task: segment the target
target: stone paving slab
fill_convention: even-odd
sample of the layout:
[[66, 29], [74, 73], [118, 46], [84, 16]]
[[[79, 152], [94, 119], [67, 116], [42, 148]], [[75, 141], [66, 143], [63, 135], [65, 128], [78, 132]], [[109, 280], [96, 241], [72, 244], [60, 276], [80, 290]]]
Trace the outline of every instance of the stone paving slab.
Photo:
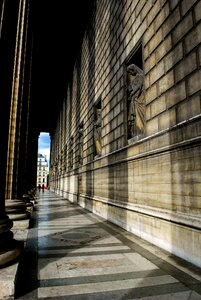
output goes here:
[[[70, 203], [67, 199], [57, 196], [49, 191], [45, 191], [37, 201], [36, 218], [36, 227], [29, 234], [27, 246], [27, 255], [30, 266], [24, 269], [21, 276], [26, 277], [27, 285], [25, 289], [22, 279], [16, 299], [26, 300], [30, 299], [75, 300], [118, 300], [123, 299], [170, 300], [182, 299], [201, 300], [201, 270], [190, 264], [164, 251], [126, 231], [87, 211], [80, 207]], [[35, 262], [31, 263], [31, 257]]]

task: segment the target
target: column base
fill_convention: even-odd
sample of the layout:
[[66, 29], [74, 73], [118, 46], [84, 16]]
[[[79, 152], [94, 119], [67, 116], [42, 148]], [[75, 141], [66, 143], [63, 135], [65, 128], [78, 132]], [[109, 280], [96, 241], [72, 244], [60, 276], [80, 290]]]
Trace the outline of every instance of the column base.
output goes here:
[[12, 262], [12, 263], [16, 261], [16, 259], [18, 259], [21, 253], [23, 248], [23, 244], [21, 241], [17, 241], [13, 239], [11, 244], [10, 242], [8, 246], [7, 244], [3, 249], [0, 247], [0, 268], [4, 267], [8, 265]]
[[23, 242], [14, 240], [13, 237], [13, 233], [9, 230], [13, 227], [13, 222], [11, 221], [7, 215], [1, 215], [0, 218], [0, 268], [4, 267], [12, 263], [18, 259], [20, 255], [23, 248]]
[[27, 211], [27, 206], [25, 202], [21, 200], [18, 200], [14, 199], [12, 200], [6, 200], [5, 203], [5, 212], [9, 217], [10, 219], [14, 221], [17, 220], [21, 220], [30, 219], [31, 215], [30, 212]]
[[[2, 240], [0, 240], [1, 242], [2, 247], [2, 251], [0, 255], [0, 262], [2, 262], [3, 261], [5, 265], [0, 266], [0, 299], [11, 300], [11, 299], [15, 299], [16, 287], [17, 278], [19, 270], [20, 262], [21, 257], [22, 259], [23, 250], [22, 245], [24, 245], [27, 239], [27, 237], [28, 231], [26, 230], [15, 231], [15, 229], [13, 233], [13, 226], [12, 228], [12, 232], [8, 231], [4, 236], [5, 239], [10, 240], [11, 240], [9, 245], [5, 246], [3, 250]], [[12, 237], [14, 233], [14, 237], [16, 236], [17, 240], [13, 239], [12, 238]], [[5, 240], [4, 241], [5, 244]]]

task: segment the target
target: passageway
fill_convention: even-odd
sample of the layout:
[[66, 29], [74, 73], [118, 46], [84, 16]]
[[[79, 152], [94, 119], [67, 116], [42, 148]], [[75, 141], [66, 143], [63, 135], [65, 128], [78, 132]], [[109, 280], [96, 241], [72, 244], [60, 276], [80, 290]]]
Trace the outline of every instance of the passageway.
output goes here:
[[115, 299], [173, 299], [201, 299], [201, 277], [199, 271], [192, 266], [133, 235], [84, 209], [49, 191], [39, 192], [39, 197], [36, 203], [33, 218], [33, 223], [29, 231], [23, 258], [20, 268], [17, 285], [16, 299], [50, 299], [54, 300], [58, 299], [79, 300], [91, 299], [95, 300], [100, 299], [108, 300]]
[[[201, 299], [201, 90], [200, 86], [201, 74], [201, 1], [173, 1], [149, 0], [102, 1], [94, 0], [77, 1], [21, 0], [10, 1], [2, 0], [0, 4], [0, 97], [1, 101], [0, 118], [0, 273], [0, 298], [12, 299], [16, 288], [16, 299], [137, 299]], [[49, 190], [41, 192], [36, 201], [30, 227], [29, 223], [32, 207], [30, 200], [35, 200], [37, 168], [38, 139], [40, 132], [49, 132], [51, 140], [48, 186]]]

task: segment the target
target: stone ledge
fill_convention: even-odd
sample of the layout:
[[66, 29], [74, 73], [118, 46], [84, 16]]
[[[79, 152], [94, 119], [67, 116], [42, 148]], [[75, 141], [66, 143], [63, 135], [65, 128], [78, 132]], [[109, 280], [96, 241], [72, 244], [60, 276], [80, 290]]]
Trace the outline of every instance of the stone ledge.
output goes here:
[[18, 241], [23, 241], [25, 243], [27, 240], [28, 233], [28, 229], [17, 229], [13, 228], [11, 229], [14, 235], [14, 238]]
[[24, 220], [17, 220], [13, 221], [13, 225], [12, 229], [15, 230], [19, 230], [17, 229], [21, 230], [24, 230], [29, 228], [30, 226], [30, 219], [26, 219]]
[[190, 212], [186, 213], [171, 211], [166, 209], [150, 207], [142, 205], [138, 205], [130, 203], [125, 203], [120, 201], [116, 201], [106, 198], [95, 196], [90, 196], [82, 194], [80, 194], [80, 198], [81, 197], [95, 201], [104, 203], [104, 204], [132, 211], [136, 213], [137, 213], [160, 219], [177, 224], [182, 226], [186, 226], [191, 228], [200, 230], [201, 228], [201, 216], [192, 214], [188, 213]]
[[19, 262], [16, 262], [10, 266], [0, 269], [0, 299], [14, 299], [15, 289], [15, 285], [17, 277], [17, 273]]

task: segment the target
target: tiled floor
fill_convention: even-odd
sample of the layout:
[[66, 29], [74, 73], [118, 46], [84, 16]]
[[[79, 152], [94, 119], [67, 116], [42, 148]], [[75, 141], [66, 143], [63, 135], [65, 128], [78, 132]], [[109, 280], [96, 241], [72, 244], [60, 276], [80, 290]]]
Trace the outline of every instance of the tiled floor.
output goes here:
[[101, 299], [106, 300], [129, 299], [158, 300], [171, 299], [192, 300], [201, 299], [201, 270], [169, 254], [95, 215], [77, 206], [71, 204], [66, 200], [48, 191], [40, 192], [40, 198], [37, 202], [33, 226], [29, 231], [23, 262], [21, 266], [18, 278], [16, 299], [25, 300], [31, 299], [74, 300], [96, 300]]

